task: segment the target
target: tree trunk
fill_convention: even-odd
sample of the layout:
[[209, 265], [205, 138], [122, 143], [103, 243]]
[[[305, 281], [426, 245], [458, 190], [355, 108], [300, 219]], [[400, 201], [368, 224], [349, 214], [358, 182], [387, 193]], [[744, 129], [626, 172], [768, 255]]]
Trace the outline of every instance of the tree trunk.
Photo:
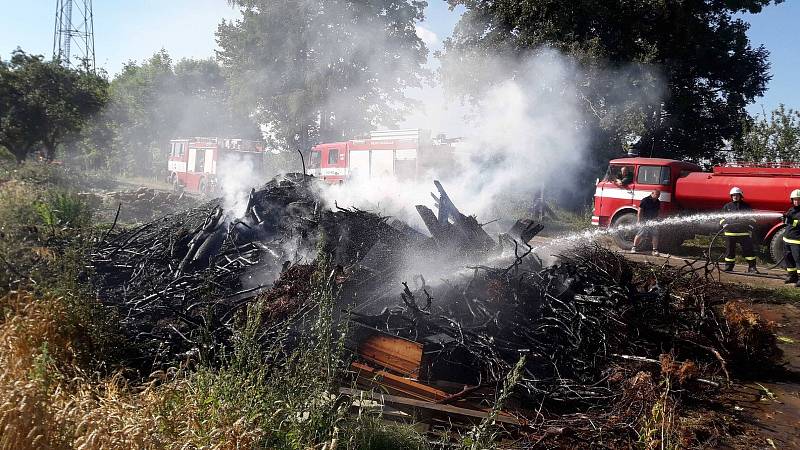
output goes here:
[[21, 164], [25, 160], [28, 153], [28, 151], [26, 150], [14, 149], [9, 149], [9, 150], [14, 156], [18, 164]]
[[56, 143], [51, 140], [47, 140], [49, 141], [44, 142], [44, 148], [45, 152], [44, 156], [47, 162], [48, 161], [53, 161], [55, 157], [56, 151]]

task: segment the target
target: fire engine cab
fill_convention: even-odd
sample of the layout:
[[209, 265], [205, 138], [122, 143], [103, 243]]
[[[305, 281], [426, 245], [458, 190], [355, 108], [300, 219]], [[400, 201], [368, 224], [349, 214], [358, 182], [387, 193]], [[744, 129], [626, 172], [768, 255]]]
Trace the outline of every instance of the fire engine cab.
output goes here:
[[429, 168], [444, 167], [448, 164], [452, 165], [454, 144], [458, 139], [447, 139], [442, 136], [431, 138], [430, 131], [416, 129], [376, 131], [371, 132], [369, 138], [318, 144], [311, 149], [309, 174], [319, 177], [328, 183], [337, 184], [356, 178], [374, 179], [386, 177], [394, 177], [400, 180], [412, 180], [424, 174]]
[[265, 148], [262, 142], [239, 139], [232, 139], [199, 137], [188, 139], [175, 139], [170, 141], [170, 152], [168, 160], [168, 182], [177, 188], [185, 189], [186, 191], [204, 194], [211, 194], [216, 192], [219, 186], [219, 177], [226, 173], [234, 173], [246, 164], [250, 170], [262, 171], [264, 166]]

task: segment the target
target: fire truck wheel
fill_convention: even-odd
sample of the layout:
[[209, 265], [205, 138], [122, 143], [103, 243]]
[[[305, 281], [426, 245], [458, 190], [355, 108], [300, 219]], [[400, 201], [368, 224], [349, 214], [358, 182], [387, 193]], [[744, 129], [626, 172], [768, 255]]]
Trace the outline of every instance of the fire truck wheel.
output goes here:
[[[628, 250], [632, 248], [636, 230], [633, 229], [620, 232], [616, 232], [612, 235], [616, 245], [623, 250]], [[636, 224], [637, 220], [637, 215], [633, 212], [629, 212], [618, 215], [612, 222], [613, 227], [627, 226]]]
[[773, 236], [769, 243], [769, 252], [772, 259], [775, 264], [782, 259], [784, 255], [784, 246], [783, 237], [785, 233], [785, 227], [778, 230]]

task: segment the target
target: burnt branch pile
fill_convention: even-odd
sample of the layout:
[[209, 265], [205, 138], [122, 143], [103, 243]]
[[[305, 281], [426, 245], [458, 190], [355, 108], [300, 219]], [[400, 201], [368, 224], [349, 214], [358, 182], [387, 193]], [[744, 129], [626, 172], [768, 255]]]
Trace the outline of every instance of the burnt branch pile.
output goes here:
[[[393, 336], [424, 343], [425, 351], [421, 373], [431, 379], [445, 379], [468, 385], [497, 384], [522, 356], [527, 358], [519, 388], [529, 406], [546, 401], [550, 403], [595, 405], [615, 399], [621, 391], [608, 381], [615, 369], [622, 365], [658, 363], [662, 354], [671, 353], [676, 360], [689, 360], [703, 368], [703, 376], [710, 377], [726, 375], [726, 360], [743, 351], [741, 346], [731, 346], [729, 330], [724, 319], [713, 308], [713, 302], [696, 292], [685, 298], [672, 292], [689, 293], [684, 279], [650, 275], [620, 255], [598, 247], [583, 247], [562, 255], [558, 264], [543, 269], [531, 259], [526, 259], [510, 268], [478, 267], [461, 283], [446, 282], [436, 287], [427, 286], [412, 292], [406, 287], [402, 304], [376, 315], [356, 315], [354, 320], [362, 325]], [[752, 358], [761, 355], [774, 361], [774, 355], [752, 345]]]
[[[228, 343], [232, 334], [235, 315], [264, 291], [286, 289], [285, 284], [272, 284], [282, 273], [297, 283], [308, 283], [307, 270], [289, 270], [294, 264], [312, 264], [320, 251], [332, 256], [333, 263], [345, 267], [362, 257], [376, 241], [399, 232], [386, 225], [384, 218], [364, 211], [340, 209], [328, 211], [316, 195], [313, 179], [299, 175], [292, 175], [273, 181], [250, 194], [244, 213], [237, 217], [224, 209], [221, 200], [214, 200], [199, 207], [136, 227], [110, 233], [99, 243], [91, 256], [93, 280], [101, 299], [118, 311], [124, 330], [140, 353], [141, 363], [158, 365], [174, 363], [187, 355]], [[264, 296], [286, 306], [301, 304], [284, 293]], [[308, 289], [288, 289], [287, 293], [304, 294]]]
[[[142, 369], [172, 364], [198, 352], [212, 357], [216, 350], [231, 345], [233, 332], [254, 303], [262, 308], [258, 315], [269, 329], [289, 328], [288, 319], [315, 306], [309, 303], [317, 286], [338, 292], [336, 320], [350, 318], [348, 345], [355, 360], [352, 365], [360, 386], [378, 382], [401, 403], [481, 417], [499, 394], [495, 391], [523, 359], [510, 408], [543, 427], [587, 426], [585, 418], [564, 416], [590, 411], [608, 427], [629, 431], [656, 397], [656, 376], [671, 376], [688, 391], [720, 387], [740, 366], [775, 363], [780, 357], [771, 329], [739, 304], [722, 305], [722, 298], [714, 292], [715, 284], [695, 269], [643, 266], [596, 245], [564, 250], [555, 264], [545, 267], [527, 243], [543, 228], [531, 220], [521, 220], [495, 241], [474, 218], [461, 213], [439, 183], [434, 199], [438, 214], [424, 206], [417, 207], [430, 238], [402, 222], [357, 209], [346, 209], [321, 202], [313, 178], [292, 174], [252, 191], [240, 212], [230, 213], [220, 200], [134, 228], [110, 231], [92, 253], [93, 281], [103, 302], [119, 311], [123, 329], [137, 350]], [[497, 420], [518, 425], [523, 422], [503, 412]], [[544, 411], [560, 411], [558, 420], [545, 416]]]

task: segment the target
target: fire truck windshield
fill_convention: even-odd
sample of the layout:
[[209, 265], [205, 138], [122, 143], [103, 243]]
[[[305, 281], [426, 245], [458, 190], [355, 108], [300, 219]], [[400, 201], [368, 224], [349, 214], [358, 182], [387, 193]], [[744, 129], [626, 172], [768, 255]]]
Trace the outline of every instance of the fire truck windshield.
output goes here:
[[311, 151], [310, 160], [310, 168], [320, 168], [321, 158], [321, 152], [317, 150], [313, 150]]
[[634, 166], [630, 165], [609, 165], [605, 176], [603, 181], [608, 181], [612, 182], [616, 180], [623, 180], [629, 183], [633, 181], [633, 176]]

